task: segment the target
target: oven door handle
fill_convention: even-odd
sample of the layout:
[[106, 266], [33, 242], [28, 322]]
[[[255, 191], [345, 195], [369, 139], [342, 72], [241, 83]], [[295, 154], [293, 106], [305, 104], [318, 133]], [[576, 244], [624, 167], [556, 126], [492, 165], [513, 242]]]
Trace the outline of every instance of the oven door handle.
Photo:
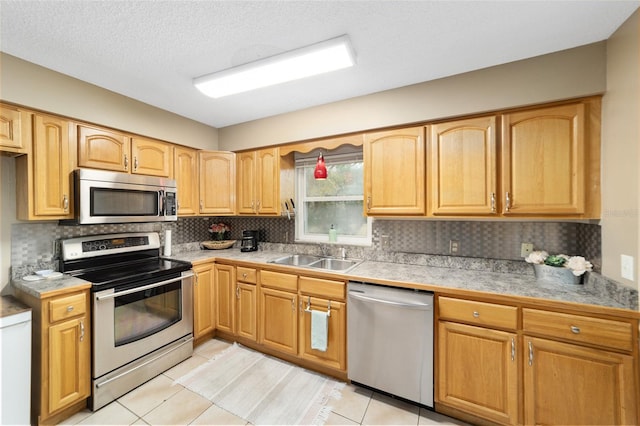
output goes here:
[[167, 280], [154, 283], [144, 286], [130, 289], [105, 295], [96, 296], [96, 299], [99, 301], [113, 298], [154, 288], [178, 281], [195, 276], [191, 271], [183, 276]]

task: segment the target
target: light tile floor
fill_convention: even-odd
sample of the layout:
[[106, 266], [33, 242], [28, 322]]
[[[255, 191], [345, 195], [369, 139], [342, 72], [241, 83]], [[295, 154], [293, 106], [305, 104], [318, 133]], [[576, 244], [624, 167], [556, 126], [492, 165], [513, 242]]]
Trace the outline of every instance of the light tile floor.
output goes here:
[[[229, 347], [230, 343], [215, 338], [195, 348], [193, 356], [99, 410], [95, 412], [86, 409], [65, 420], [61, 425], [249, 425], [248, 421], [238, 417], [218, 407], [199, 395], [174, 382], [192, 369], [202, 364], [215, 354]], [[333, 409], [325, 424], [330, 425], [465, 425], [465, 423], [412, 404], [397, 400], [361, 387], [348, 384], [342, 391], [342, 398], [333, 404]]]

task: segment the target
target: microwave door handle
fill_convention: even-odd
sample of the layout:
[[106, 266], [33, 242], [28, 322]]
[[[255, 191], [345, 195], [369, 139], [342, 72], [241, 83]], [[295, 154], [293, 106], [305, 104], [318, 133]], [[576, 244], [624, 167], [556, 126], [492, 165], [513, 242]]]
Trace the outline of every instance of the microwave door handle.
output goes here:
[[165, 216], [165, 190], [161, 190], [157, 192], [159, 196], [158, 199], [158, 216]]

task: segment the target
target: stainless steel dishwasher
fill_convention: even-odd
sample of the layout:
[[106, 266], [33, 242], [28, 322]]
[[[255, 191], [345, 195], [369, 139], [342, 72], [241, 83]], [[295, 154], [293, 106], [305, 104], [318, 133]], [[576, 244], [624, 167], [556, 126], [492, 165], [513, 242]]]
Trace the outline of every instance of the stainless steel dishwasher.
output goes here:
[[433, 333], [434, 327], [433, 294], [428, 292], [390, 287], [364, 283], [349, 282], [347, 304], [348, 310], [347, 345], [348, 355], [348, 378], [353, 382], [397, 396], [433, 408]]

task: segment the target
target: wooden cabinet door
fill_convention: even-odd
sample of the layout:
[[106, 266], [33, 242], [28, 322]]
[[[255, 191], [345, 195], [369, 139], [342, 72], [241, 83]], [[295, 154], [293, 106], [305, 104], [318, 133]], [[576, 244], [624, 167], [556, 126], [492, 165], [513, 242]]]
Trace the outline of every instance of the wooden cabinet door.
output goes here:
[[260, 337], [261, 343], [265, 346], [279, 351], [293, 355], [298, 355], [297, 300], [297, 294], [263, 287], [260, 290]]
[[437, 402], [487, 419], [502, 424], [518, 424], [518, 387], [517, 334], [443, 321], [439, 321], [439, 329], [437, 361], [438, 369]]
[[256, 152], [256, 178], [257, 213], [261, 215], [278, 215], [280, 212], [280, 200], [279, 175], [280, 171], [279, 164], [279, 152], [278, 148], [273, 148], [269, 149], [263, 149]]
[[78, 148], [78, 165], [82, 167], [102, 169], [123, 172], [129, 172], [131, 167], [130, 150], [130, 138], [126, 135], [118, 132], [100, 128], [95, 128], [84, 125], [77, 125], [78, 134], [77, 138]]
[[199, 210], [201, 214], [218, 215], [231, 215], [235, 214], [235, 182], [236, 178], [235, 174], [235, 154], [230, 152], [205, 152], [199, 152], [199, 168], [200, 206]]
[[479, 215], [497, 215], [496, 186], [496, 117], [483, 117], [478, 118], [435, 124], [428, 127], [430, 136], [429, 141], [429, 159], [427, 168], [430, 182], [428, 194], [430, 212], [435, 215], [458, 215], [462, 214]]
[[237, 154], [237, 210], [239, 214], [255, 214], [257, 210], [255, 189], [257, 176], [256, 173], [256, 152], [244, 152]]
[[[301, 295], [300, 306], [300, 336], [299, 344], [300, 356], [305, 359], [336, 369], [346, 371], [346, 307], [345, 303]], [[306, 309], [315, 310], [326, 312], [330, 305], [330, 314], [328, 321], [327, 350], [323, 351], [311, 348], [311, 313], [306, 311]]]
[[172, 173], [172, 146], [164, 142], [139, 137], [135, 137], [131, 139], [132, 153], [132, 173], [137, 174], [165, 177], [170, 177]]
[[257, 288], [255, 284], [237, 282], [236, 287], [236, 333], [237, 335], [253, 341], [257, 341]]
[[508, 215], [524, 214], [553, 215], [580, 214], [584, 212], [585, 188], [585, 108], [583, 103], [507, 114], [502, 116], [502, 197], [503, 214]]
[[605, 425], [638, 424], [638, 407], [636, 381], [637, 370], [632, 356], [621, 354], [543, 339], [526, 337], [524, 350], [526, 354], [524, 365], [524, 424], [570, 424], [574, 425], [595, 424]]
[[68, 406], [89, 396], [90, 390], [90, 356], [91, 350], [90, 346], [89, 325], [86, 315], [50, 326], [48, 330], [48, 413], [44, 417], [55, 411]]
[[193, 302], [194, 308], [194, 339], [197, 339], [213, 331], [215, 326], [214, 305], [214, 287], [213, 266], [212, 262], [200, 265], [194, 266], [194, 270], [195, 274]]
[[178, 216], [184, 216], [195, 215], [199, 212], [198, 177], [197, 169], [198, 163], [197, 151], [193, 149], [177, 146], [174, 149], [174, 175], [177, 187], [178, 205]]
[[27, 153], [29, 145], [30, 125], [29, 113], [12, 106], [0, 104], [0, 151], [19, 153]]
[[425, 154], [424, 127], [416, 127], [365, 135], [364, 154], [365, 214], [370, 215], [425, 215]]
[[215, 312], [215, 326], [217, 330], [221, 330], [233, 334], [234, 332], [234, 315], [236, 300], [235, 269], [233, 266], [216, 264], [214, 267], [215, 277], [214, 303], [216, 307]]
[[64, 119], [42, 114], [34, 114], [33, 120], [33, 215], [37, 217], [43, 216], [42, 219], [73, 218], [71, 197], [69, 142], [69, 122]]

